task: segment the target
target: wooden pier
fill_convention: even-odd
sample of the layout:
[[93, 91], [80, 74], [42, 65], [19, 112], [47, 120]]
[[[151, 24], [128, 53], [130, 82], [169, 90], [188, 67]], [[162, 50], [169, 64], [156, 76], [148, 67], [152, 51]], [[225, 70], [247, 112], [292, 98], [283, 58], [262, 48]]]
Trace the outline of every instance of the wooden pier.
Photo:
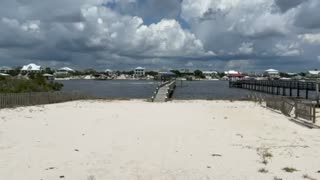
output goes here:
[[[319, 92], [319, 85], [317, 82], [311, 81], [306, 82], [298, 81], [276, 80], [240, 80], [236, 81], [229, 81], [229, 87], [240, 88], [256, 91], [272, 94], [277, 95], [288, 96], [292, 97], [294, 96], [308, 99], [309, 97], [309, 93], [310, 91], [314, 91]], [[318, 98], [318, 94], [317, 92], [317, 96]]]
[[172, 81], [168, 81], [158, 86], [151, 99], [152, 102], [167, 102], [171, 97], [175, 89], [176, 85], [176, 80], [170, 80]]

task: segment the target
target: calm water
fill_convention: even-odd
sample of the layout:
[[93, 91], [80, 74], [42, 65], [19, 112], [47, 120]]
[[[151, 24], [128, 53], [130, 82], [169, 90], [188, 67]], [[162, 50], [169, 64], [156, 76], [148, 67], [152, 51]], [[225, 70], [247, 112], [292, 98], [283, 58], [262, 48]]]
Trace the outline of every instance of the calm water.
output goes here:
[[229, 87], [229, 82], [227, 81], [183, 81], [181, 86], [181, 81], [177, 81], [177, 87], [175, 92], [174, 93], [173, 98], [178, 99], [240, 99], [248, 97], [248, 94], [250, 94], [250, 91], [242, 89], [230, 88]]
[[92, 95], [100, 97], [109, 98], [141, 98], [146, 99], [151, 97], [157, 86], [158, 82], [154, 81], [138, 80], [109, 80], [105, 81], [93, 80], [69, 80], [65, 81], [58, 81], [64, 84], [63, 91], [78, 91], [86, 93]]
[[[87, 93], [95, 96], [109, 98], [140, 98], [145, 99], [150, 98], [158, 85], [158, 81], [134, 80], [113, 80], [107, 81], [85, 80], [70, 80], [68, 81], [59, 81], [64, 84], [63, 91], [79, 91]], [[182, 81], [182, 87], [180, 81], [177, 81], [177, 86], [176, 90], [173, 95], [173, 99], [239, 99], [246, 98], [250, 92], [246, 90], [241, 89], [229, 88], [227, 81]]]

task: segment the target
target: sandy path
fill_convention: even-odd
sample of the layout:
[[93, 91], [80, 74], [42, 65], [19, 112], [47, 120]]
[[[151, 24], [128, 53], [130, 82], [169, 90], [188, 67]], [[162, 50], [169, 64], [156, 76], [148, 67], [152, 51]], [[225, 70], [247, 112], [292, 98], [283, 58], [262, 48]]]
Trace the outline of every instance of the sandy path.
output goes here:
[[[233, 179], [246, 180], [266, 179], [271, 180], [276, 177], [284, 179], [303, 179], [303, 174], [320, 180], [320, 130], [304, 128], [289, 121], [283, 115], [275, 113], [250, 102], [206, 101], [179, 101], [162, 104], [150, 103], [139, 101], [117, 101], [109, 102], [79, 101], [74, 102], [34, 107], [0, 110], [0, 179], [7, 180], [52, 180], [59, 179], [82, 180], [182, 180]], [[283, 171], [283, 167], [291, 167], [299, 170], [292, 173]], [[261, 162], [263, 154], [273, 157], [266, 157], [266, 165]], [[262, 168], [267, 169], [267, 173], [257, 172]]]

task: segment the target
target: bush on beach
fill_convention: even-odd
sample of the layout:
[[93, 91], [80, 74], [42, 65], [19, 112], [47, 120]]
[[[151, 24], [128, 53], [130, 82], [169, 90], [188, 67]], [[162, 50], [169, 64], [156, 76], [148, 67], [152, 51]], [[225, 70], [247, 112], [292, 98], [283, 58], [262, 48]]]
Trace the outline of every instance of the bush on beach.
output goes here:
[[0, 93], [17, 93], [38, 92], [43, 92], [58, 91], [62, 89], [63, 85], [63, 84], [55, 82], [51, 82], [49, 81], [39, 73], [29, 74], [29, 79], [19, 79], [7, 77], [0, 76]]

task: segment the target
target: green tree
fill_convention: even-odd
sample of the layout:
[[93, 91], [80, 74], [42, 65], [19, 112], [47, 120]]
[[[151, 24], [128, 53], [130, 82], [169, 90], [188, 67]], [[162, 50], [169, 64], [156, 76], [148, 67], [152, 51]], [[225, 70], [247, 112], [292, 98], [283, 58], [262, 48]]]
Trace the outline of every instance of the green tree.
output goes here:
[[150, 71], [146, 72], [146, 75], [155, 76], [159, 75], [158, 74], [158, 72], [153, 71]]
[[172, 74], [173, 73], [178, 77], [182, 77], [182, 75], [180, 71], [178, 70], [171, 70]]
[[46, 67], [44, 71], [44, 73], [49, 74], [53, 74], [54, 72], [50, 67]]
[[204, 76], [202, 71], [198, 70], [195, 70], [194, 73], [195, 77], [198, 78], [205, 78], [205, 76]]

